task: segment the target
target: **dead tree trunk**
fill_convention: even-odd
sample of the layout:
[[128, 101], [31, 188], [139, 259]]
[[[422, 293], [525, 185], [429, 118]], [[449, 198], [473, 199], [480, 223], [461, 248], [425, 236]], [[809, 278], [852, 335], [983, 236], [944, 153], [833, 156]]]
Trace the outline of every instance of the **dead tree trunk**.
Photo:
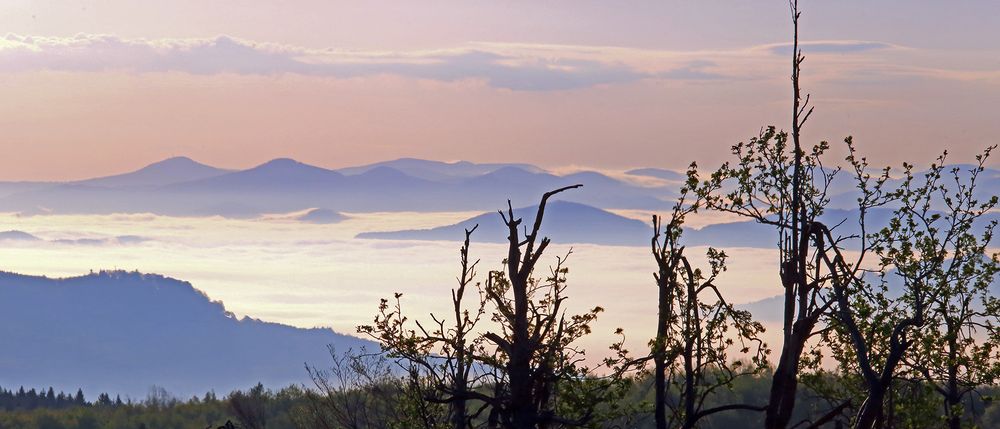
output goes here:
[[[493, 336], [496, 343], [505, 350], [508, 360], [506, 368], [510, 396], [504, 426], [510, 428], [536, 428], [549, 419], [538, 412], [547, 406], [550, 390], [545, 387], [552, 380], [543, 380], [549, 374], [534, 374], [532, 364], [536, 353], [543, 346], [540, 335], [550, 333], [555, 324], [562, 324], [553, 319], [546, 322], [547, 326], [536, 325], [533, 333], [528, 323], [531, 310], [530, 295], [533, 287], [531, 277], [537, 262], [551, 241], [547, 237], [537, 241], [548, 199], [561, 192], [582, 186], [574, 185], [544, 193], [536, 213], [533, 226], [522, 241], [520, 234], [521, 219], [515, 219], [512, 207], [505, 215], [501, 213], [508, 228], [508, 242], [507, 269], [513, 301], [508, 317], [511, 335], [509, 341]], [[560, 304], [556, 303], [556, 313]]]
[[[670, 267], [676, 266], [676, 258], [670, 257], [671, 261], [665, 261], [660, 265], [657, 277], [658, 295], [658, 309], [657, 336], [654, 341], [652, 353], [654, 364], [654, 377], [655, 403], [654, 410], [656, 429], [668, 429], [666, 404], [667, 398], [666, 389], [667, 353], [665, 340], [668, 334], [669, 321], [674, 317], [672, 313], [673, 289], [670, 285], [676, 283], [676, 271]], [[659, 228], [654, 218], [654, 227]], [[654, 237], [654, 252], [656, 244], [656, 237]]]
[[793, 95], [792, 118], [792, 139], [794, 146], [794, 161], [792, 177], [791, 232], [790, 242], [782, 244], [788, 246], [783, 252], [781, 274], [782, 284], [785, 289], [783, 323], [783, 345], [773, 376], [765, 422], [765, 429], [785, 429], [788, 425], [794, 410], [798, 386], [798, 376], [802, 353], [808, 340], [811, 336], [821, 313], [811, 305], [810, 292], [815, 286], [810, 284], [807, 277], [807, 261], [809, 246], [808, 220], [802, 193], [803, 182], [802, 151], [800, 140], [800, 130], [812, 112], [808, 97], [803, 101], [799, 84], [801, 63], [805, 60], [798, 47], [798, 24], [800, 16], [796, 0], [791, 0], [790, 4], [793, 26], [793, 48], [792, 75]]

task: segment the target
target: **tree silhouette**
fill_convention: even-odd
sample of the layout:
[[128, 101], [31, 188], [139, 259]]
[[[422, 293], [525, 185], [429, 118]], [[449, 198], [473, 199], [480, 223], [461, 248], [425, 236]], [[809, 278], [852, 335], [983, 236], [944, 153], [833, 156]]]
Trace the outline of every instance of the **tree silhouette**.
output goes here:
[[[703, 405], [708, 397], [729, 385], [737, 378], [757, 374], [767, 366], [766, 355], [769, 351], [759, 337], [765, 328], [753, 320], [749, 312], [736, 309], [728, 303], [715, 283], [718, 276], [725, 268], [726, 253], [712, 248], [707, 251], [710, 268], [707, 273], [692, 267], [681, 244], [682, 228], [686, 216], [697, 211], [703, 201], [693, 189], [699, 184], [696, 170], [693, 164], [688, 173], [688, 180], [666, 224], [659, 217], [653, 216], [654, 235], [651, 241], [651, 249], [659, 270], [654, 274], [658, 292], [657, 336], [651, 342], [651, 357], [654, 363], [654, 418], [657, 429], [665, 429], [669, 427], [694, 428], [700, 420], [716, 413], [734, 410], [765, 411], [765, 405], [734, 403], [707, 408]], [[731, 360], [728, 349], [736, 346], [740, 353], [750, 357], [746, 360]], [[687, 201], [690, 192], [696, 200]]]
[[[923, 282], [932, 292], [926, 303], [927, 314], [923, 329], [917, 330], [910, 338], [914, 352], [903, 358], [907, 377], [929, 383], [943, 400], [943, 413], [950, 429], [962, 428], [963, 402], [981, 387], [994, 384], [1000, 374], [1000, 333], [997, 322], [1000, 317], [1000, 301], [993, 294], [991, 287], [1000, 268], [997, 254], [988, 254], [997, 220], [985, 221], [983, 217], [997, 207], [996, 194], [984, 201], [977, 198], [976, 192], [993, 146], [977, 157], [978, 163], [970, 167], [954, 167], [945, 173], [944, 156], [925, 174], [924, 183], [916, 188], [919, 192], [900, 209], [904, 214], [890, 229], [896, 238], [888, 254], [896, 268], [896, 274], [906, 282]], [[907, 184], [915, 181], [908, 169], [904, 178]]]
[[[543, 428], [587, 425], [598, 417], [603, 398], [624, 393], [619, 382], [629, 365], [615, 366], [608, 377], [599, 377], [583, 363], [585, 353], [574, 344], [590, 332], [590, 324], [603, 309], [599, 306], [583, 314], [571, 315], [564, 310], [567, 268], [565, 256], [557, 258], [547, 277], [539, 279], [535, 274], [536, 266], [551, 242], [540, 234], [547, 202], [555, 195], [582, 186], [574, 185], [547, 192], [542, 197], [530, 227], [522, 225], [523, 219], [516, 218], [509, 200], [507, 210], [498, 212], [508, 231], [507, 251], [502, 270], [490, 271], [484, 284], [479, 282], [479, 301], [469, 309], [462, 304], [475, 275], [476, 262], [469, 263], [468, 249], [471, 230], [467, 232], [461, 254], [462, 269], [457, 288], [452, 291], [453, 322], [431, 315], [434, 325], [429, 328], [418, 322], [411, 329], [409, 320], [403, 313], [399, 293], [393, 304], [383, 299], [373, 325], [359, 326], [359, 331], [377, 339], [392, 357], [404, 359], [429, 381], [425, 399], [430, 402], [450, 404], [452, 427], [463, 428], [477, 422], [488, 427], [519, 428]], [[489, 328], [476, 327], [484, 315], [488, 316]], [[610, 359], [604, 363], [610, 366], [626, 360]], [[626, 353], [619, 343], [612, 346], [619, 353]], [[479, 405], [469, 410], [471, 401]]]

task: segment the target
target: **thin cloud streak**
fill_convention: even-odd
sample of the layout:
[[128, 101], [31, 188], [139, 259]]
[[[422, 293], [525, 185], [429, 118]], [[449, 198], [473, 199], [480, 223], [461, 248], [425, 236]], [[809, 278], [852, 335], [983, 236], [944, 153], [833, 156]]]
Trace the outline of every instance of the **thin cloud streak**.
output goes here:
[[486, 81], [490, 86], [514, 90], [535, 91], [562, 90], [636, 81], [650, 76], [623, 64], [572, 58], [515, 57], [474, 49], [431, 51], [406, 54], [362, 53], [328, 50], [317, 50], [247, 41], [226, 36], [207, 39], [163, 40], [124, 39], [108, 35], [78, 35], [72, 38], [55, 38], [8, 35], [0, 41], [0, 71], [9, 72], [48, 70], [93, 72], [97, 71], [166, 72], [176, 71], [199, 75], [230, 73], [249, 75], [273, 75], [287, 73], [345, 78], [386, 74], [450, 82], [470, 79]]
[[[260, 75], [294, 74], [342, 78], [388, 75], [447, 82], [479, 80], [492, 87], [520, 91], [546, 91], [569, 90], [604, 85], [629, 83], [645, 79], [694, 81], [748, 78], [747, 74], [738, 72], [747, 62], [772, 61], [766, 53], [777, 54], [788, 47], [784, 45], [765, 45], [742, 50], [703, 52], [662, 51], [611, 47], [474, 43], [465, 48], [406, 52], [402, 53], [308, 48], [250, 41], [227, 36], [204, 39], [127, 39], [112, 35], [79, 34], [73, 37], [43, 37], [9, 34], [0, 39], [0, 72], [24, 72], [42, 70], [77, 72], [125, 71], [138, 73], [179, 72], [197, 75], [225, 74]], [[824, 41], [803, 43], [814, 53], [861, 54], [871, 51], [897, 48], [887, 43], [865, 41]]]
[[[832, 41], [810, 41], [800, 42], [800, 46], [804, 52], [823, 54], [845, 54], [860, 53], [872, 51], [889, 50], [901, 50], [906, 48], [896, 45], [888, 43], [873, 41], [839, 40]], [[772, 54], [786, 56], [790, 56], [792, 52], [792, 43], [781, 43], [761, 46], [760, 48], [765, 49]]]

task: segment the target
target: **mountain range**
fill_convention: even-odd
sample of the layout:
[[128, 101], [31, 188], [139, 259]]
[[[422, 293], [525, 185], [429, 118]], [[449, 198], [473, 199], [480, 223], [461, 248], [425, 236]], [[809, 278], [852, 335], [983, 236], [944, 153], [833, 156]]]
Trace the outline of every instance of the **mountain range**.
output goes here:
[[[490, 240], [501, 240], [486, 234], [487, 219], [508, 200], [521, 208], [536, 201], [543, 192], [571, 184], [584, 184], [582, 188], [559, 194], [557, 200], [578, 204], [559, 207], [555, 216], [566, 218], [565, 232], [550, 235], [561, 241], [579, 243], [648, 245], [649, 227], [642, 222], [615, 215], [607, 210], [629, 209], [663, 213], [670, 209], [683, 174], [670, 170], [654, 168], [627, 170], [622, 177], [641, 179], [632, 181], [589, 170], [560, 175], [529, 164], [445, 162], [407, 158], [333, 170], [282, 157], [245, 170], [228, 170], [202, 164], [185, 157], [174, 157], [125, 174], [61, 183], [25, 182], [0, 182], [0, 211], [27, 214], [80, 214], [147, 213], [183, 216], [219, 216], [239, 218], [277, 218], [314, 223], [336, 223], [346, 218], [343, 212], [360, 213], [382, 211], [484, 211], [490, 215], [469, 219], [460, 223], [422, 231], [373, 232], [362, 234], [360, 238], [458, 240], [464, 227], [479, 223], [483, 229], [478, 235]], [[710, 225], [698, 230], [688, 229], [685, 235], [686, 244], [772, 248], [776, 243], [771, 229], [747, 222]], [[831, 208], [823, 218], [831, 225], [841, 224], [838, 233], [845, 236], [859, 233], [851, 207], [856, 196], [848, 178], [843, 173], [830, 187]], [[1000, 193], [1000, 170], [987, 169], [980, 178], [980, 199], [986, 199]], [[883, 225], [889, 211], [883, 208], [873, 212], [877, 225]], [[972, 166], [955, 165], [963, 172]]]
[[154, 384], [180, 397], [189, 397], [213, 389], [222, 394], [237, 388], [245, 388], [259, 381], [270, 387], [309, 382], [304, 363], [324, 368], [330, 361], [327, 345], [332, 343], [339, 351], [365, 346], [370, 350], [378, 350], [373, 343], [326, 329], [304, 329], [247, 318], [238, 318], [189, 283], [163, 276], [119, 271], [111, 271], [59, 279], [0, 272], [0, 345], [1, 386], [50, 386], [69, 391], [81, 388], [91, 396], [104, 391], [142, 399]]
[[318, 208], [340, 212], [403, 211], [455, 211], [492, 209], [508, 199], [524, 204], [536, 200], [543, 192], [570, 184], [583, 183], [585, 188], [560, 197], [603, 208], [641, 209], [662, 209], [668, 207], [675, 191], [669, 186], [645, 186], [592, 171], [558, 175], [527, 164], [478, 164], [467, 162], [448, 163], [407, 158], [368, 165], [334, 170], [310, 165], [287, 158], [275, 159], [249, 169], [234, 171], [209, 166], [185, 157], [176, 157], [159, 162], [129, 173], [78, 181], [57, 183], [19, 182], [0, 183], [0, 211], [34, 214], [94, 214], [146, 212], [166, 215], [248, 217]]

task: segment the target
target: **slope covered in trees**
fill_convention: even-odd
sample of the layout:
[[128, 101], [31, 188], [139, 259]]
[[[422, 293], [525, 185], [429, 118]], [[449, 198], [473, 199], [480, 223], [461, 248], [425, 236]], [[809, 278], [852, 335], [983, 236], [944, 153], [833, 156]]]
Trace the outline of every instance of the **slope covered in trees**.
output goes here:
[[82, 388], [87, 392], [114, 392], [135, 398], [144, 397], [150, 386], [157, 385], [183, 397], [213, 388], [228, 392], [253, 380], [278, 386], [309, 381], [302, 363], [318, 364], [328, 359], [326, 346], [331, 343], [343, 348], [358, 347], [369, 342], [354, 337], [338, 334], [329, 329], [304, 329], [235, 316], [188, 283], [162, 276], [118, 271], [110, 271], [63, 279], [0, 273], [0, 345], [0, 357], [5, 369], [0, 377], [0, 386], [49, 385], [68, 390]]

